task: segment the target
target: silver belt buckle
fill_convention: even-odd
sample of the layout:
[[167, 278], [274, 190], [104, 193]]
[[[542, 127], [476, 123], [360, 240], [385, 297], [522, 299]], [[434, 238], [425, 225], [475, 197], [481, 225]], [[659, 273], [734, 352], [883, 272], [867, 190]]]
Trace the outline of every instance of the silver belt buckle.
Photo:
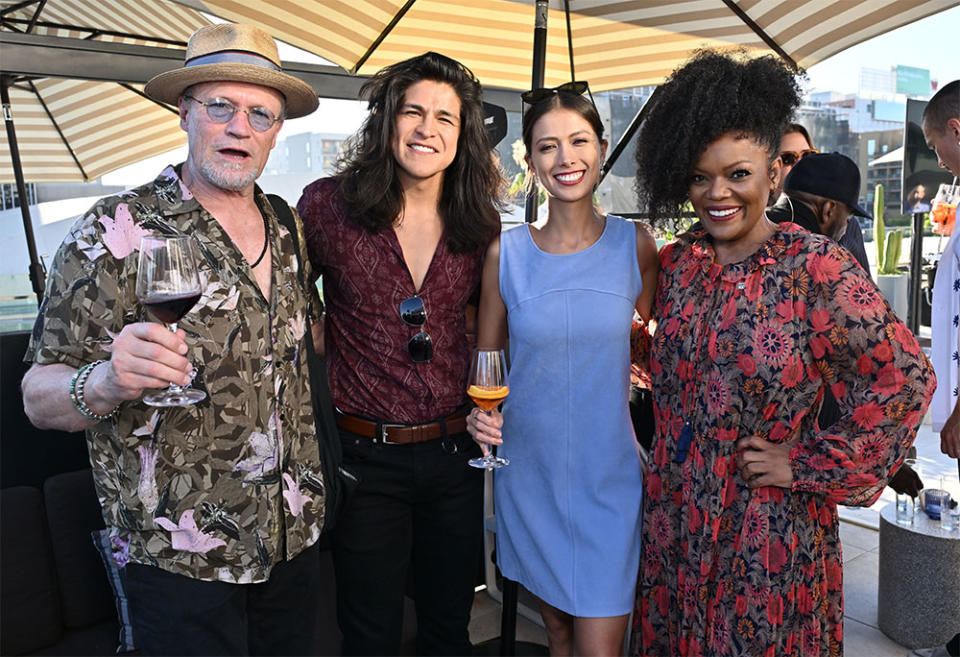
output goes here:
[[396, 424], [382, 423], [378, 425], [378, 431], [379, 441], [384, 444], [393, 445], [398, 445], [403, 444], [387, 440], [387, 430], [390, 428], [403, 428], [407, 426], [403, 424]]

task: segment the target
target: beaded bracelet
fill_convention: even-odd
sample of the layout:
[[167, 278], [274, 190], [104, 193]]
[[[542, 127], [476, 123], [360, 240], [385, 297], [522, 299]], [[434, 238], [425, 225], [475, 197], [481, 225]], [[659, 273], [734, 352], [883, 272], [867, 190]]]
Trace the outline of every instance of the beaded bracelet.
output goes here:
[[112, 417], [118, 412], [119, 406], [106, 414], [99, 414], [94, 411], [86, 404], [84, 396], [84, 389], [87, 379], [94, 368], [99, 364], [107, 362], [106, 360], [97, 360], [78, 369], [73, 375], [70, 382], [69, 391], [70, 397], [77, 411], [90, 420], [103, 421]]

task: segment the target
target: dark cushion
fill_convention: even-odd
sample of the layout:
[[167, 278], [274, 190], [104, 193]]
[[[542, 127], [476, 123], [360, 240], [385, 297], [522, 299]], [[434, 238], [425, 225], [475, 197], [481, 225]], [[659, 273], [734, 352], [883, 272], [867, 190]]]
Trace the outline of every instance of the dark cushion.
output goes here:
[[46, 480], [43, 486], [49, 533], [52, 541], [54, 559], [60, 587], [61, 609], [64, 624], [69, 628], [83, 628], [115, 617], [113, 598], [109, 583], [98, 553], [90, 539], [92, 531], [104, 528], [100, 507], [94, 488], [91, 469], [55, 475]]
[[116, 654], [117, 644], [117, 625], [114, 621], [110, 620], [86, 628], [68, 631], [57, 644], [29, 654], [35, 655], [68, 656], [72, 657], [89, 656], [107, 656]]
[[31, 334], [26, 332], [0, 334], [0, 436], [7, 438], [0, 441], [0, 487], [31, 486], [41, 489], [45, 479], [53, 474], [91, 467], [84, 432], [69, 433], [60, 431], [36, 429], [28, 420], [24, 411], [20, 385], [23, 377], [31, 364], [22, 362]]
[[3, 584], [0, 599], [0, 653], [5, 655], [20, 654], [40, 649], [54, 644], [60, 639], [62, 631], [59, 596], [40, 490], [30, 487], [14, 487], [0, 490], [0, 580]]

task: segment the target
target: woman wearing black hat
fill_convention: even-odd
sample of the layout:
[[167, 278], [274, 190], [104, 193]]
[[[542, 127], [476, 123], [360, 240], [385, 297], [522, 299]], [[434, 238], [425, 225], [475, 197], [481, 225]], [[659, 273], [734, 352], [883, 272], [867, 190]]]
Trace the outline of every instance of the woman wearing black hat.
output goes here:
[[[632, 649], [641, 655], [834, 655], [842, 652], [842, 570], [836, 504], [867, 505], [876, 499], [913, 439], [935, 383], [932, 370], [910, 331], [898, 320], [861, 267], [838, 244], [788, 223], [776, 225], [765, 216], [766, 201], [778, 178], [780, 133], [800, 100], [796, 77], [781, 62], [703, 52], [669, 78], [645, 121], [637, 150], [639, 195], [656, 226], [677, 215], [689, 201], [704, 229], [686, 233], [660, 251], [661, 273], [654, 313], [659, 321], [650, 353], [656, 430], [645, 476], [642, 563]], [[815, 419], [828, 386], [838, 399], [843, 415], [829, 430], [821, 431]]]

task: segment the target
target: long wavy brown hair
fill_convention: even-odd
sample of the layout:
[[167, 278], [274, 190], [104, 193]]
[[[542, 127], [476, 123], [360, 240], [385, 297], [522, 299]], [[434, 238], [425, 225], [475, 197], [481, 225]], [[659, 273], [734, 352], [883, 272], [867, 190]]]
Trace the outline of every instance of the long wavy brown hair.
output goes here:
[[336, 178], [340, 195], [354, 221], [370, 232], [377, 232], [390, 227], [403, 211], [404, 197], [392, 148], [396, 127], [396, 118], [408, 86], [423, 80], [450, 84], [461, 101], [460, 130], [455, 158], [444, 173], [439, 211], [444, 223], [446, 243], [452, 251], [462, 253], [484, 247], [499, 230], [503, 178], [494, 157], [485, 126], [480, 84], [470, 70], [451, 58], [431, 52], [383, 68], [360, 88], [360, 96], [369, 102], [369, 114], [360, 130], [350, 139], [338, 163]]

